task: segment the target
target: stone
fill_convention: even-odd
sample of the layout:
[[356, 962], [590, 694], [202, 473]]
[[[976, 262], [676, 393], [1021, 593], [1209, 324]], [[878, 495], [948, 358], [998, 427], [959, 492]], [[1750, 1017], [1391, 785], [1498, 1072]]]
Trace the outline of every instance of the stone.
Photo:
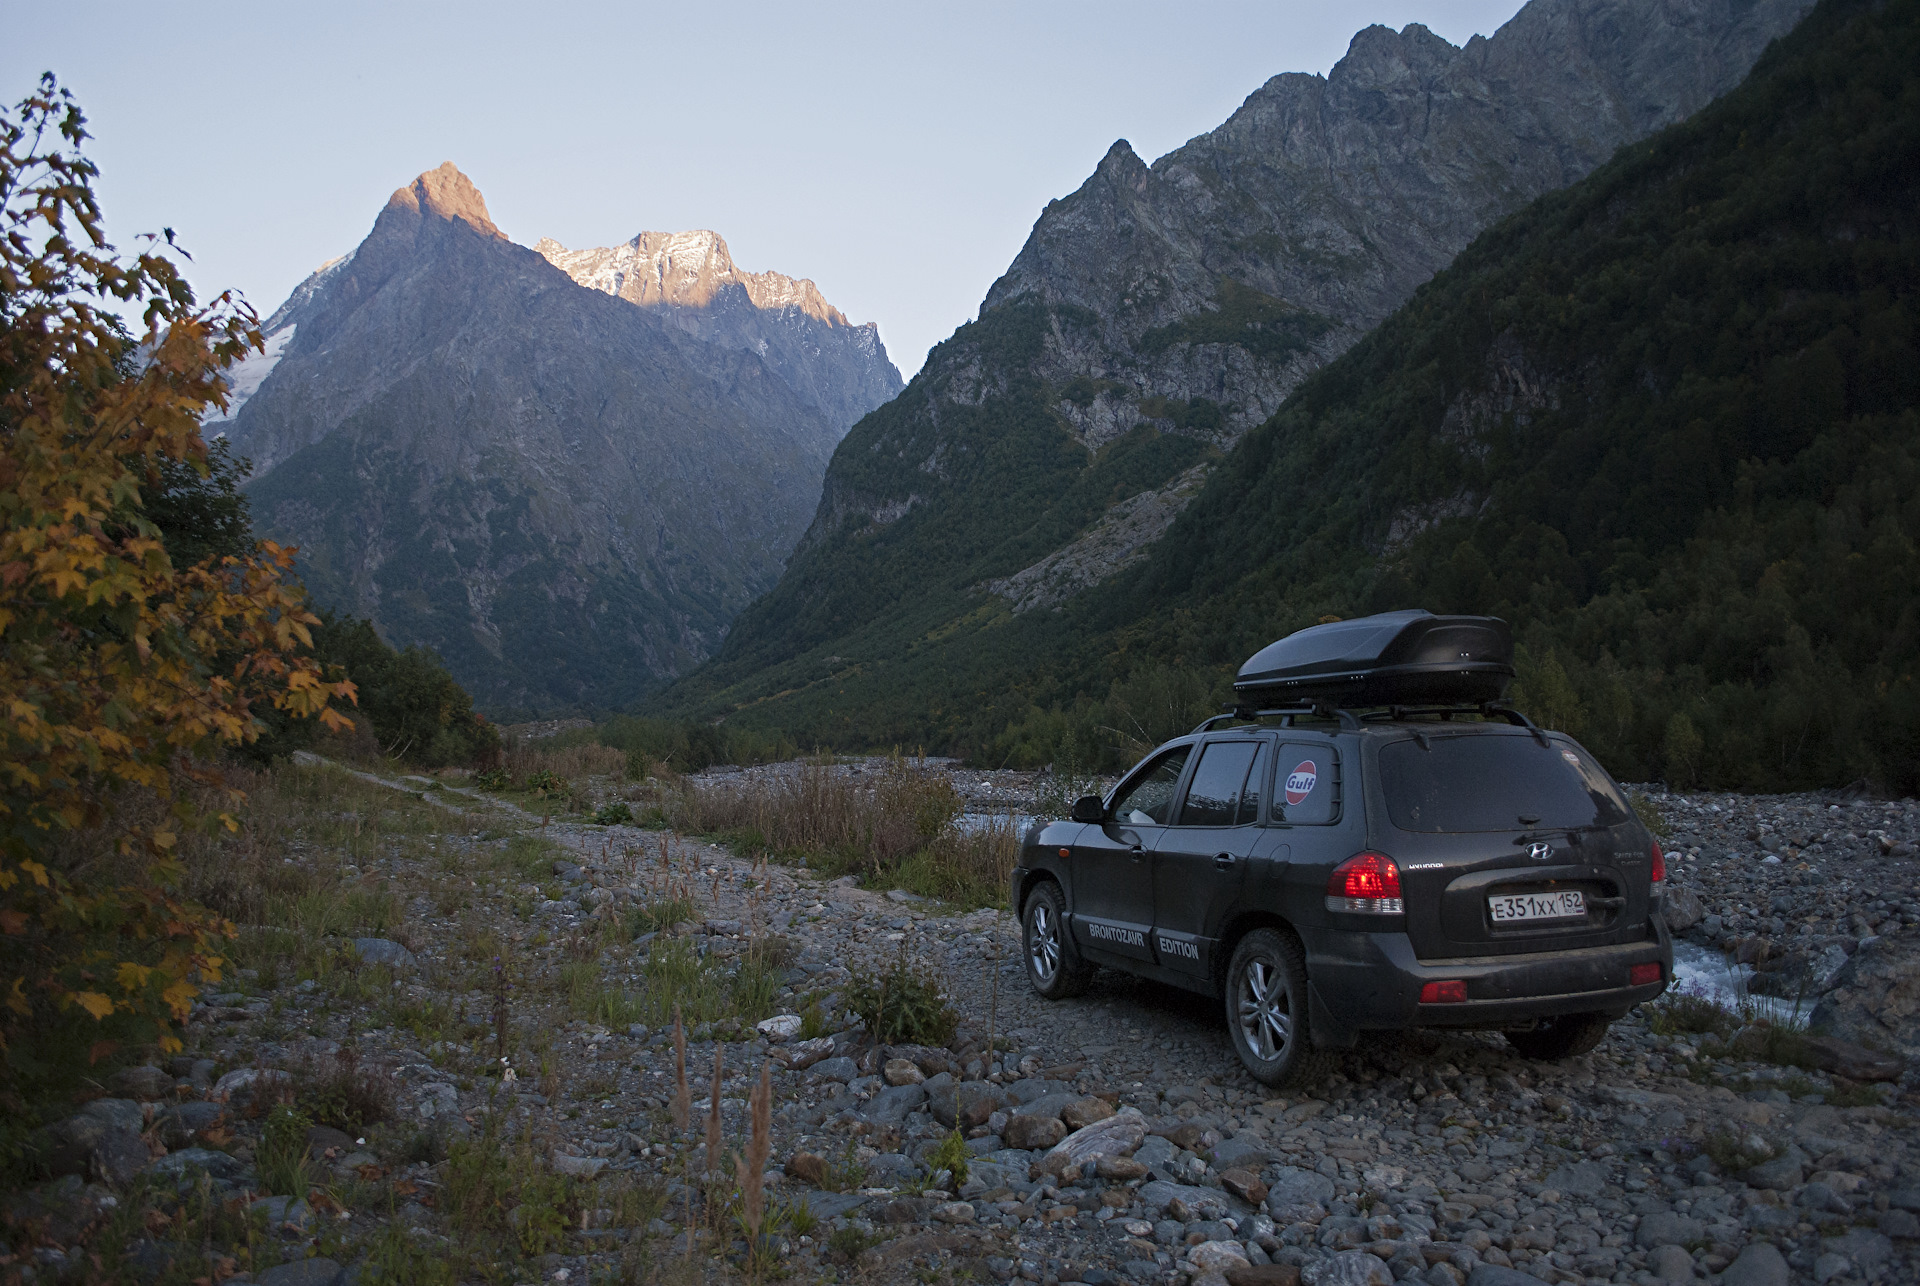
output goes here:
[[1095, 1172], [1098, 1177], [1113, 1182], [1123, 1182], [1145, 1178], [1149, 1173], [1149, 1169], [1134, 1158], [1101, 1155], [1096, 1158]]
[[1836, 1237], [1825, 1238], [1821, 1244], [1826, 1253], [1843, 1255], [1854, 1265], [1863, 1270], [1869, 1270], [1887, 1262], [1893, 1256], [1894, 1248], [1890, 1239], [1880, 1232], [1868, 1228], [1856, 1227]]
[[1222, 1186], [1237, 1197], [1256, 1207], [1265, 1202], [1269, 1190], [1256, 1174], [1248, 1170], [1236, 1168], [1222, 1171], [1219, 1176]]
[[307, 1155], [315, 1160], [327, 1159], [329, 1151], [336, 1160], [354, 1151], [357, 1146], [353, 1137], [340, 1130], [322, 1125], [317, 1125], [308, 1130], [306, 1138]]
[[1814, 1036], [1807, 1039], [1805, 1046], [1820, 1070], [1854, 1080], [1868, 1082], [1897, 1081], [1905, 1070], [1905, 1061], [1893, 1055], [1883, 1053], [1831, 1036]]
[[187, 1147], [196, 1138], [222, 1124], [225, 1116], [225, 1106], [216, 1102], [194, 1100], [168, 1105], [155, 1115], [162, 1142], [169, 1148]]
[[[781, 1044], [792, 1040], [798, 1036], [804, 1025], [804, 1021], [799, 1014], [780, 1014], [764, 1020], [756, 1024], [755, 1029], [772, 1043]], [[831, 1041], [826, 1048], [831, 1049]]]
[[413, 952], [402, 945], [387, 939], [371, 937], [354, 938], [355, 950], [362, 962], [404, 970], [411, 970], [417, 967], [418, 962]]
[[95, 1145], [89, 1158], [89, 1172], [101, 1182], [117, 1188], [128, 1185], [152, 1160], [151, 1154], [140, 1134], [117, 1128], [106, 1131]]
[[1088, 1096], [1068, 1103], [1060, 1110], [1060, 1119], [1072, 1130], [1076, 1131], [1115, 1115], [1116, 1109], [1104, 1100], [1096, 1097]]
[[1060, 1119], [1064, 1109], [1078, 1100], [1076, 1095], [1065, 1091], [1054, 1091], [1017, 1105], [1013, 1111], [1012, 1115], [1028, 1115], [1049, 1117]]
[[824, 1221], [847, 1216], [868, 1204], [871, 1198], [855, 1193], [806, 1192], [793, 1198], [795, 1204], [805, 1204], [817, 1220]]
[[131, 1099], [147, 1101], [163, 1100], [171, 1096], [176, 1082], [172, 1075], [156, 1066], [144, 1065], [121, 1069], [113, 1074], [108, 1083], [110, 1088]]
[[1243, 1168], [1257, 1170], [1266, 1164], [1272, 1154], [1270, 1148], [1262, 1141], [1248, 1134], [1241, 1134], [1215, 1145], [1211, 1151], [1210, 1159], [1215, 1166], [1222, 1171], [1232, 1168]]
[[827, 1169], [825, 1159], [820, 1155], [808, 1152], [797, 1152], [789, 1159], [784, 1168], [785, 1175], [816, 1186], [825, 1183]]
[[777, 1048], [773, 1055], [776, 1060], [796, 1071], [815, 1067], [832, 1056], [836, 1044], [831, 1037], [818, 1037], [810, 1040], [800, 1041]]
[[951, 1201], [936, 1205], [931, 1212], [931, 1217], [936, 1221], [949, 1224], [968, 1224], [973, 1222], [975, 1217], [975, 1207], [966, 1201]]
[[1510, 1267], [1487, 1263], [1482, 1263], [1472, 1269], [1467, 1278], [1466, 1286], [1546, 1286], [1543, 1280], [1531, 1274]]
[[1684, 1245], [1701, 1240], [1705, 1237], [1705, 1226], [1700, 1220], [1670, 1211], [1660, 1211], [1643, 1216], [1634, 1234], [1634, 1244], [1644, 1249], [1651, 1249], [1664, 1245]]
[[1670, 931], [1675, 934], [1682, 933], [1700, 923], [1706, 916], [1705, 904], [1699, 895], [1691, 889], [1669, 883], [1662, 899], [1662, 914]]
[[1189, 1264], [1195, 1272], [1222, 1272], [1231, 1267], [1246, 1267], [1251, 1266], [1243, 1247], [1235, 1242], [1227, 1240], [1208, 1240], [1191, 1247], [1187, 1256]]
[[1392, 1272], [1380, 1258], [1367, 1251], [1347, 1249], [1326, 1260], [1303, 1267], [1301, 1275], [1302, 1286], [1393, 1286]]
[[227, 1182], [239, 1182], [246, 1178], [249, 1172], [241, 1162], [226, 1153], [200, 1148], [186, 1148], [171, 1152], [167, 1155], [151, 1162], [146, 1168], [146, 1173], [166, 1178], [178, 1178], [197, 1170], [203, 1171], [216, 1180]]
[[241, 1068], [222, 1076], [214, 1086], [210, 1096], [214, 1101], [224, 1102], [236, 1107], [264, 1107], [275, 1103], [292, 1101], [293, 1081], [289, 1074], [281, 1070], [260, 1068]]
[[1067, 1133], [1066, 1125], [1056, 1117], [1025, 1115], [1016, 1115], [1008, 1120], [1003, 1133], [1009, 1147], [1032, 1150], [1052, 1148], [1063, 1141]]
[[853, 1058], [842, 1055], [826, 1058], [813, 1065], [811, 1070], [814, 1075], [822, 1079], [843, 1082], [849, 1082], [860, 1075], [858, 1065]]
[[958, 1128], [964, 1131], [986, 1124], [991, 1115], [1005, 1102], [1005, 1095], [998, 1087], [983, 1081], [967, 1081], [938, 1087], [930, 1087], [928, 1109], [936, 1121], [949, 1128]]
[[1298, 1286], [1302, 1274], [1298, 1265], [1284, 1263], [1271, 1263], [1239, 1267], [1230, 1267], [1223, 1272], [1229, 1286]]
[[1809, 1025], [1816, 1036], [1829, 1036], [1856, 1046], [1890, 1046], [1910, 1058], [1920, 1054], [1920, 930], [1906, 930], [1899, 933], [1872, 937], [1859, 946], [1835, 980], [1835, 990], [1822, 998], [1810, 1016]]
[[552, 1168], [555, 1173], [569, 1177], [593, 1179], [609, 1164], [606, 1158], [576, 1156], [564, 1153], [556, 1152], [552, 1158]]
[[1145, 1136], [1146, 1122], [1137, 1109], [1126, 1108], [1113, 1115], [1080, 1128], [1056, 1141], [1053, 1150], [1077, 1165], [1084, 1165], [1098, 1157], [1119, 1157], [1128, 1155], [1140, 1147]]
[[913, 1061], [903, 1058], [894, 1058], [886, 1061], [882, 1073], [883, 1078], [889, 1086], [921, 1085], [927, 1077]]
[[914, 1083], [884, 1088], [876, 1093], [861, 1114], [876, 1124], [896, 1124], [904, 1120], [907, 1114], [927, 1102], [929, 1094], [922, 1084]]
[[255, 1286], [342, 1286], [346, 1276], [344, 1269], [335, 1261], [325, 1258], [311, 1258], [291, 1261], [265, 1270], [255, 1277]]
[[1282, 1166], [1270, 1173], [1267, 1208], [1275, 1222], [1282, 1225], [1317, 1221], [1325, 1212], [1325, 1207], [1332, 1201], [1335, 1189], [1332, 1180], [1318, 1173], [1290, 1166]]
[[1791, 1271], [1780, 1251], [1769, 1242], [1755, 1241], [1748, 1244], [1724, 1271], [1720, 1279], [1720, 1286], [1790, 1286]]
[[1695, 1276], [1693, 1258], [1683, 1247], [1675, 1245], [1663, 1245], [1655, 1248], [1648, 1254], [1648, 1269], [1663, 1281], [1671, 1283], [1691, 1283]]
[[1878, 1229], [1889, 1237], [1910, 1240], [1920, 1239], [1920, 1217], [1909, 1211], [1901, 1209], [1890, 1209], [1881, 1213], [1877, 1225]]
[[1136, 1194], [1141, 1205], [1150, 1217], [1155, 1217], [1177, 1200], [1194, 1213], [1209, 1209], [1225, 1213], [1235, 1200], [1224, 1191], [1208, 1188], [1174, 1183], [1163, 1180], [1155, 1180], [1141, 1186]]
[[1584, 1161], [1559, 1167], [1550, 1173], [1545, 1180], [1546, 1186], [1559, 1190], [1564, 1194], [1579, 1196], [1596, 1197], [1602, 1194], [1608, 1182], [1608, 1172], [1603, 1164], [1592, 1161]]
[[1748, 1168], [1743, 1175], [1745, 1182], [1753, 1188], [1785, 1191], [1799, 1184], [1805, 1176], [1806, 1157], [1799, 1148], [1790, 1146], [1777, 1157]]
[[296, 1197], [280, 1195], [263, 1198], [250, 1203], [249, 1212], [263, 1217], [270, 1231], [304, 1234], [311, 1228], [313, 1213], [306, 1201]]

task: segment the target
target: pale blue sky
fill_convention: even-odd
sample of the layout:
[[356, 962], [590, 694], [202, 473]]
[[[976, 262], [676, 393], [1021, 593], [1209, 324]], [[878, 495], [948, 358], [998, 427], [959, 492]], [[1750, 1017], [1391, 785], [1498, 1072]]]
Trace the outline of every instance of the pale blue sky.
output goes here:
[[110, 229], [124, 249], [136, 233], [171, 226], [196, 261], [191, 275], [202, 295], [237, 287], [266, 314], [317, 264], [358, 244], [391, 190], [448, 159], [475, 180], [502, 230], [524, 245], [549, 235], [572, 247], [613, 244], [641, 231], [711, 227], [726, 237], [741, 267], [811, 277], [853, 321], [874, 321], [903, 375], [966, 319], [1018, 250], [1045, 202], [1074, 190], [1117, 137], [1151, 160], [1217, 125], [1262, 81], [1282, 71], [1328, 71], [1361, 26], [1421, 22], [1456, 44], [1493, 31], [1519, 8], [1518, 0], [1369, 0], [1343, 7], [1294, 0], [880, 5], [500, 3], [24, 3], [8, 0], [0, 50], [0, 97], [17, 102], [49, 68], [77, 93], [89, 117]]

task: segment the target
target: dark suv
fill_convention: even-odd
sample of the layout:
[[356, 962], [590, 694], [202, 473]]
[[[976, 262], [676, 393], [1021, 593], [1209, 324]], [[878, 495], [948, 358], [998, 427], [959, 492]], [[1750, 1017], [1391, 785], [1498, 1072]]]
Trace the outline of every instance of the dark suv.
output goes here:
[[[1235, 1051], [1257, 1080], [1276, 1086], [1320, 1075], [1326, 1051], [1352, 1045], [1357, 1032], [1426, 1026], [1500, 1029], [1523, 1055], [1553, 1059], [1593, 1049], [1612, 1020], [1662, 993], [1671, 975], [1671, 943], [1658, 909], [1664, 857], [1607, 772], [1571, 737], [1539, 729], [1515, 712], [1483, 700], [1412, 708], [1304, 702], [1268, 710], [1247, 707], [1156, 748], [1105, 797], [1080, 799], [1072, 817], [1030, 831], [1011, 881], [1012, 905], [1023, 921], [1029, 981], [1044, 998], [1063, 998], [1081, 990], [1098, 964], [1223, 998]], [[1303, 639], [1292, 635], [1251, 660], [1236, 688], [1244, 695], [1392, 697], [1398, 693], [1483, 696], [1507, 633], [1499, 621], [1397, 613], [1348, 623], [1344, 642], [1295, 645], [1296, 681], [1274, 680], [1271, 653]], [[1405, 662], [1394, 675], [1393, 634], [1425, 637], [1428, 651], [1469, 656], [1459, 622], [1488, 634], [1495, 661], [1448, 674]], [[1352, 639], [1369, 622], [1377, 625], [1372, 650]]]

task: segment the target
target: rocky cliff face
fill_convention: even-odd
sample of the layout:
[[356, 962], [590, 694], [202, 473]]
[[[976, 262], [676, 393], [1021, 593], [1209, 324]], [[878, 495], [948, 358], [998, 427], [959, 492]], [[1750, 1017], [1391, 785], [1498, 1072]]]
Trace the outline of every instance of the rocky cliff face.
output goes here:
[[1770, 40], [1792, 28], [1810, 0], [1533, 0], [1495, 35], [1457, 48], [1422, 27], [1364, 29], [1328, 76], [1277, 75], [1219, 127], [1148, 166], [1119, 141], [1078, 191], [1047, 206], [1010, 270], [989, 290], [979, 316], [934, 351], [902, 396], [858, 425], [837, 450], [814, 521], [780, 586], [740, 620], [704, 690], [736, 703], [787, 689], [822, 670], [809, 657], [878, 664], [902, 643], [993, 612], [1053, 610], [1137, 560], [1195, 494], [1209, 468], [1306, 378], [1379, 322], [1497, 218], [1588, 173], [1621, 146], [1686, 116], [1741, 81]]
[[[492, 222], [477, 189], [449, 164], [397, 190], [358, 249], [314, 274], [265, 325], [269, 349], [236, 372], [238, 409], [220, 426], [257, 468], [250, 490], [262, 533], [300, 546], [309, 583], [322, 604], [371, 618], [392, 643], [433, 645], [481, 703], [499, 712], [619, 705], [699, 662], [718, 646], [734, 613], [770, 586], [813, 510], [824, 466], [876, 361], [890, 373], [876, 340], [856, 375], [816, 373], [813, 384], [840, 390], [832, 414], [804, 383], [790, 382], [750, 345], [717, 338], [576, 282], [541, 255], [509, 241]], [[801, 353], [791, 367], [812, 375]]]
[[579, 284], [630, 301], [706, 342], [754, 351], [788, 384], [810, 399], [828, 419], [843, 429], [899, 393], [904, 383], [886, 355], [875, 324], [854, 325], [824, 299], [813, 282], [773, 272], [748, 273], [735, 266], [723, 237], [705, 230], [676, 233], [643, 232], [620, 246], [571, 251], [548, 238], [533, 247]]

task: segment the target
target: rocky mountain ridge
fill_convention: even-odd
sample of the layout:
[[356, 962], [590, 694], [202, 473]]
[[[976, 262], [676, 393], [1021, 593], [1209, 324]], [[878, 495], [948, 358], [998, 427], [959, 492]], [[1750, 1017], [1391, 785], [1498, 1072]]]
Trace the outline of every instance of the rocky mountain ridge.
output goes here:
[[831, 420], [848, 428], [869, 410], [896, 396], [904, 384], [887, 358], [874, 323], [855, 325], [824, 299], [814, 282], [774, 272], [748, 272], [736, 267], [724, 238], [708, 230], [675, 233], [643, 232], [619, 246], [572, 250], [547, 237], [533, 248], [580, 284], [645, 308], [702, 340], [757, 352], [790, 385], [805, 392]]
[[[672, 318], [579, 284], [543, 256], [504, 237], [472, 183], [448, 163], [394, 192], [363, 243], [307, 280], [264, 326], [268, 349], [235, 372], [237, 408], [218, 426], [257, 470], [249, 487], [260, 531], [301, 548], [305, 576], [321, 605], [372, 619], [391, 643], [432, 645], [482, 705], [497, 713], [617, 705], [689, 668], [717, 648], [734, 613], [771, 584], [811, 513], [826, 460], [851, 419], [900, 383], [871, 329], [812, 317], [801, 303], [759, 315], [738, 285], [719, 293], [711, 325], [690, 300]], [[779, 354], [747, 332], [761, 315], [767, 334], [796, 336]], [[806, 346], [806, 328], [845, 335], [854, 342]]]
[[1187, 472], [1216, 462], [1310, 375], [1353, 344], [1497, 217], [1584, 175], [1622, 145], [1689, 114], [1741, 80], [1763, 49], [1807, 11], [1806, 0], [1655, 5], [1638, 0], [1533, 0], [1493, 36], [1457, 48], [1420, 26], [1363, 30], [1328, 76], [1275, 76], [1223, 125], [1148, 166], [1120, 141], [1078, 191], [1047, 206], [1015, 263], [987, 294], [978, 318], [935, 349], [902, 396], [856, 426], [836, 452], [815, 517], [778, 589], [740, 619], [720, 660], [688, 700], [742, 704], [825, 680], [828, 657], [884, 665], [904, 638], [925, 639], [1003, 611], [1056, 610], [1136, 562], [1153, 541], [1108, 538], [1108, 529], [1143, 530], [1121, 506], [1141, 495], [1156, 538], [1196, 493]]

